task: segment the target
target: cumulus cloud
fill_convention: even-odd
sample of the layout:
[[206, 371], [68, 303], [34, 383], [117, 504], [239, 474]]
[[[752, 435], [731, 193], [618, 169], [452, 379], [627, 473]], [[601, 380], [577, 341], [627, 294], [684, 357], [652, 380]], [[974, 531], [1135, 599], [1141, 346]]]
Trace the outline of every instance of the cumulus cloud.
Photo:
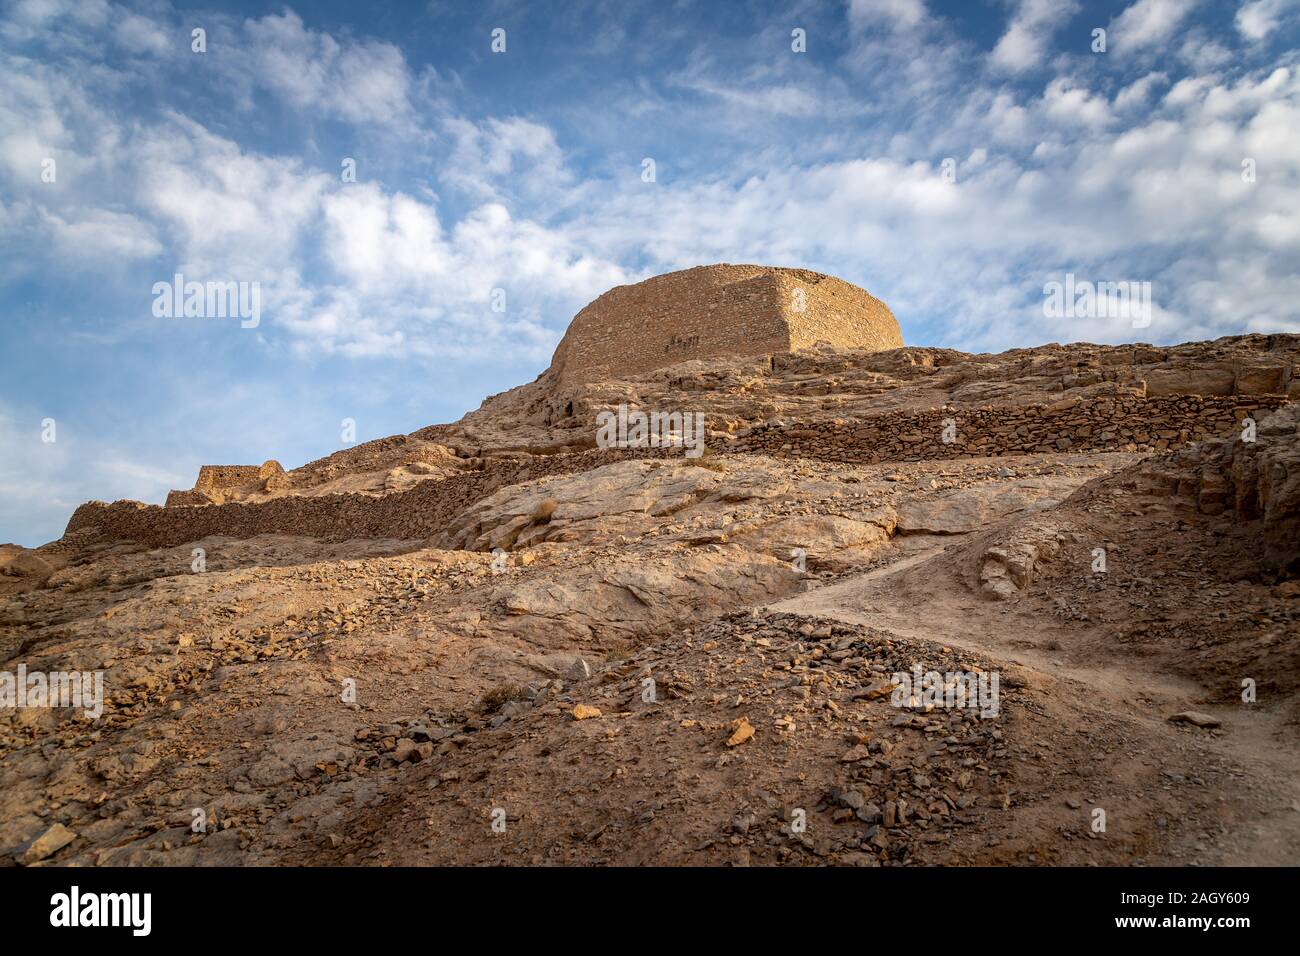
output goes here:
[[[758, 166], [744, 178], [699, 178], [666, 185], [578, 176], [553, 128], [524, 116], [435, 118], [450, 151], [440, 182], [469, 201], [449, 222], [436, 192], [393, 189], [379, 182], [348, 183], [300, 158], [260, 154], [180, 113], [98, 135], [117, 138], [132, 158], [119, 209], [10, 204], [11, 222], [36, 216], [50, 235], [125, 259], [162, 255], [165, 265], [225, 280], [260, 280], [269, 328], [296, 352], [364, 356], [509, 354], [544, 360], [571, 311], [607, 287], [648, 273], [718, 259], [815, 263], [886, 292], [901, 314], [948, 314], [954, 345], [1007, 346], [1029, 331], [986, 305], [1017, 299], [1028, 309], [1043, 270], [1072, 267], [1155, 274], [1169, 269], [1170, 252], [1195, 236], [1206, 264], [1229, 241], [1256, 248], [1265, 260], [1294, 251], [1296, 78], [1283, 68], [1229, 80], [1212, 74], [1186, 76], [1171, 86], [1164, 70], [1137, 75], [1110, 97], [1069, 73], [1050, 78], [1039, 94], [973, 85], [943, 111], [937, 101], [933, 150], [924, 160], [904, 155], [831, 159], [815, 165]], [[261, 82], [292, 106], [317, 106], [365, 123], [344, 92], [360, 89], [362, 104], [409, 116], [410, 69], [394, 47], [314, 32], [289, 12], [242, 25], [255, 42], [248, 55], [267, 69]], [[850, 23], [904, 32], [931, 49], [955, 49], [922, 3], [854, 3]], [[1064, 13], [1036, 0], [1022, 0], [991, 59], [1014, 72], [1031, 61], [1007, 38], [1018, 24], [1041, 45]], [[1115, 21], [1130, 42], [1152, 43], [1179, 23], [1181, 6], [1138, 0]], [[1196, 314], [1206, 327], [1228, 330], [1232, 321], [1172, 291], [1167, 320]], [[699, 62], [678, 78], [725, 99], [729, 89], [709, 62]], [[24, 140], [12, 122], [0, 156], [27, 167], [44, 146]], [[30, 95], [50, 139], [68, 138], [59, 103]], [[1239, 175], [1242, 150], [1254, 155], [1268, 189], [1248, 190]], [[938, 161], [949, 154], [958, 160], [957, 183], [942, 180]], [[507, 311], [492, 312], [490, 296], [506, 289]], [[909, 142], [925, 149], [924, 126], [916, 125]], [[967, 302], [935, 289], [964, 288]], [[936, 287], [933, 269], [949, 279]]]
[[1284, 17], [1294, 15], [1297, 9], [1296, 0], [1246, 0], [1238, 10], [1234, 19], [1235, 28], [1247, 39], [1253, 41], [1263, 40], [1277, 29]]
[[142, 128], [133, 135], [128, 147], [138, 176], [133, 187], [137, 203], [169, 231], [177, 264], [225, 279], [252, 280], [264, 268], [287, 264], [298, 255], [303, 232], [318, 217], [321, 194], [332, 179], [323, 172], [307, 168], [298, 160], [251, 153], [183, 115], [171, 114], [156, 126]]
[[113, 25], [113, 38], [122, 47], [132, 54], [148, 54], [156, 57], [167, 55], [176, 49], [178, 45], [176, 40], [168, 36], [167, 32], [155, 21], [131, 12], [123, 12]]
[[990, 58], [995, 67], [1013, 73], [1045, 65], [1043, 61], [1053, 30], [1076, 13], [1079, 6], [1071, 0], [1020, 0], [1006, 31], [992, 51]]
[[1161, 43], [1172, 37], [1197, 4], [1198, 0], [1137, 0], [1112, 20], [1108, 28], [1108, 35], [1116, 50], [1122, 52], [1134, 51]]
[[376, 124], [410, 124], [414, 109], [410, 99], [413, 82], [405, 57], [397, 47], [381, 41], [348, 39], [339, 42], [331, 34], [307, 28], [296, 12], [290, 11], [244, 22], [243, 41], [232, 50], [242, 73], [295, 107], [338, 117], [351, 123]]
[[1107, 125], [1111, 120], [1110, 104], [1105, 97], [1092, 92], [1070, 77], [1057, 77], [1049, 83], [1043, 94], [1041, 102], [1044, 114], [1059, 126], [1075, 129], [1095, 129]]
[[1134, 81], [1119, 91], [1114, 100], [1114, 108], [1121, 112], [1129, 112], [1147, 107], [1157, 88], [1164, 85], [1168, 82], [1168, 76], [1162, 72], [1151, 72]]
[[551, 129], [522, 117], [492, 118], [478, 123], [452, 115], [444, 121], [444, 128], [455, 144], [444, 176], [447, 182], [482, 200], [500, 200], [510, 198], [530, 200], [554, 200], [558, 194], [572, 187], [573, 177], [565, 165], [562, 152]]
[[[1058, 339], [1127, 340], [1139, 334], [1116, 322], [1044, 318], [1042, 284], [1067, 272], [1096, 281], [1152, 281], [1156, 310], [1146, 337], [1156, 341], [1300, 328], [1300, 85], [1292, 58], [1267, 52], [1288, 6], [1261, 0], [1241, 5], [1232, 31], [1215, 36], [1172, 0], [1136, 0], [1110, 23], [1118, 56], [1050, 55], [1054, 32], [1072, 8], [1017, 0], [993, 49], [981, 48], [919, 0], [856, 0], [839, 14], [849, 28], [837, 52], [821, 32], [817, 57], [786, 55], [787, 34], [760, 31], [739, 61], [730, 49], [687, 50], [671, 70], [617, 91], [627, 115], [602, 117], [599, 138], [589, 136], [587, 103], [528, 109], [525, 98], [471, 103], [450, 84], [431, 100], [429, 72], [414, 70], [394, 43], [313, 29], [292, 11], [254, 19], [213, 18], [210, 39], [236, 38], [205, 64], [201, 90], [169, 43], [187, 35], [167, 8], [25, 0], [0, 27], [0, 268], [5, 278], [93, 273], [98, 288], [128, 283], [125, 296], [96, 298], [96, 310], [147, 316], [149, 282], [182, 270], [190, 278], [261, 283], [264, 320], [251, 344], [295, 370], [337, 360], [544, 363], [572, 313], [610, 286], [707, 261], [751, 261], [817, 268], [859, 283], [889, 301], [910, 340], [983, 351]], [[100, 447], [97, 480], [143, 498], [173, 478], [165, 465], [133, 473]], [[340, 181], [337, 141], [345, 140], [399, 159], [358, 183]], [[664, 148], [659, 182], [640, 181], [639, 157], [676, 122], [688, 133]], [[287, 116], [301, 119], [304, 143], [249, 130]], [[68, 474], [29, 456], [14, 474], [36, 473], [67, 485]], [[10, 424], [29, 439], [31, 408], [10, 407]], [[41, 182], [42, 159], [57, 159], [58, 182]], [[87, 321], [68, 338], [109, 334]], [[190, 82], [183, 97], [162, 95], [177, 79]], [[141, 56], [157, 60], [155, 72], [133, 68]], [[943, 159], [955, 160], [955, 182], [943, 177]]]
[[[626, 279], [624, 269], [580, 247], [561, 231], [512, 217], [505, 207], [494, 202], [481, 205], [451, 228], [445, 230], [433, 205], [400, 193], [391, 194], [371, 185], [331, 193], [324, 202], [323, 251], [338, 282], [325, 291], [318, 307], [304, 312], [292, 327], [316, 347], [340, 349], [352, 355], [411, 350], [417, 354], [479, 357], [506, 352], [544, 361], [559, 335], [544, 319], [550, 308], [583, 301]], [[499, 290], [500, 312], [493, 310], [493, 290]]]

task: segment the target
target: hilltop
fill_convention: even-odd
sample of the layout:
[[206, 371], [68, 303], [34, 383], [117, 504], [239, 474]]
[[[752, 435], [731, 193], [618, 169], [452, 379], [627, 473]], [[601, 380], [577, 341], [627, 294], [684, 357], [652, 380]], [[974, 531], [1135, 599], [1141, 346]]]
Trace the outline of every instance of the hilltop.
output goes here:
[[[539, 379], [491, 398], [459, 421], [352, 447], [287, 471], [278, 464], [211, 467], [162, 507], [129, 502], [83, 504], [59, 542], [0, 554], [0, 668], [104, 671], [107, 703], [93, 726], [69, 708], [0, 711], [0, 854], [21, 862], [94, 865], [227, 863], [1116, 864], [1294, 863], [1300, 856], [1297, 726], [1300, 679], [1300, 336], [1239, 336], [1176, 346], [1053, 345], [980, 356], [939, 348], [811, 343], [573, 375], [574, 337]], [[597, 448], [595, 416], [619, 406], [704, 413], [706, 454], [692, 460], [673, 447]], [[894, 700], [894, 674], [914, 669], [1000, 676], [1001, 700], [995, 716]]]

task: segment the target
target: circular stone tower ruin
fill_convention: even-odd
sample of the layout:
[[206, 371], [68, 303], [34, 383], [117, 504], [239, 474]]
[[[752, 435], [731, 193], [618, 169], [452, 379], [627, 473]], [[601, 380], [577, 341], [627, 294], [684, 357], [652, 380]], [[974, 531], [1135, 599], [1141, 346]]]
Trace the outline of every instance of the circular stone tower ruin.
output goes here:
[[554, 355], [550, 369], [563, 385], [633, 376], [688, 360], [792, 351], [824, 341], [836, 347], [886, 350], [903, 346], [899, 325], [887, 306], [861, 288], [831, 276], [806, 270], [752, 265], [713, 264], [661, 275], [634, 284], [616, 287], [597, 298], [575, 316]]

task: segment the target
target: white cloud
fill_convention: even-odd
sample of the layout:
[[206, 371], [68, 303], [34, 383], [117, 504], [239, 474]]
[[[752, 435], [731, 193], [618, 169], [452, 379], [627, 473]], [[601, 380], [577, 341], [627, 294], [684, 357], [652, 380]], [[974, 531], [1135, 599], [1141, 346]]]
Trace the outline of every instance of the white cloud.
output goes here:
[[[1297, 250], [1300, 144], [1296, 85], [1287, 71], [1227, 83], [1207, 78], [1194, 97], [1166, 97], [1158, 114], [1117, 130], [1105, 98], [1061, 81], [1020, 118], [1028, 130], [1046, 122], [1074, 145], [1040, 141], [1029, 170], [994, 149], [973, 152], [960, 164], [956, 184], [943, 184], [934, 165], [875, 158], [771, 170], [737, 185], [706, 181], [648, 195], [634, 191], [610, 196], [598, 219], [575, 224], [587, 246], [603, 248], [617, 262], [649, 254], [649, 273], [719, 259], [809, 266], [835, 272], [885, 297], [906, 325], [918, 315], [944, 315], [941, 342], [967, 348], [997, 348], [1050, 339], [1119, 341], [1134, 338], [1134, 329], [1099, 322], [1045, 323], [1039, 311], [1042, 274], [1068, 271], [1102, 280], [1154, 281], [1158, 307], [1150, 337], [1167, 341], [1232, 333], [1245, 320], [1227, 298], [1193, 294], [1187, 275], [1195, 275], [1199, 293], [1216, 282], [1237, 289], [1218, 264], [1253, 249], [1255, 281], [1289, 289]], [[1254, 328], [1288, 329], [1300, 322], [1300, 307], [1270, 293], [1249, 319]], [[1262, 179], [1252, 187], [1241, 180], [1239, 153], [1257, 146]], [[1163, 80], [1152, 74], [1141, 85], [1151, 88]]]
[[1234, 19], [1235, 28], [1247, 39], [1253, 41], [1260, 41], [1276, 30], [1284, 16], [1290, 15], [1296, 8], [1296, 0], [1246, 0], [1238, 10]]
[[48, 33], [66, 24], [75, 29], [86, 27], [96, 29], [103, 27], [109, 18], [110, 6], [107, 0], [18, 0], [9, 7], [6, 18], [0, 21], [0, 34], [9, 39], [24, 42]]
[[922, 0], [851, 0], [848, 15], [850, 30], [850, 48], [843, 62], [853, 73], [852, 96], [860, 102], [865, 98], [879, 112], [898, 102], [907, 102], [915, 115], [929, 112], [930, 107], [947, 98], [949, 106], [961, 102], [969, 91], [971, 75], [979, 69], [973, 45], [947, 21], [931, 15]]
[[1122, 89], [1115, 97], [1114, 104], [1115, 109], [1122, 112], [1128, 112], [1146, 107], [1155, 89], [1168, 82], [1168, 76], [1162, 72], [1151, 72], [1141, 77]]
[[214, 134], [189, 118], [173, 114], [161, 125], [140, 130], [128, 148], [139, 174], [134, 186], [137, 202], [171, 232], [178, 265], [208, 273], [213, 280], [254, 280], [262, 270], [284, 267], [295, 261], [305, 230], [317, 219], [321, 195], [332, 177], [305, 167], [297, 160], [263, 156], [241, 150], [234, 142]]
[[454, 140], [455, 146], [443, 175], [446, 180], [479, 200], [497, 200], [512, 198], [555, 201], [564, 192], [572, 189], [573, 177], [565, 167], [563, 156], [552, 129], [520, 117], [493, 118], [477, 123], [458, 117], [448, 117], [443, 126]]
[[88, 257], [106, 261], [146, 259], [160, 254], [164, 249], [151, 227], [137, 216], [105, 209], [88, 208], [77, 210], [75, 218], [67, 219], [45, 210], [40, 211], [41, 224], [54, 247], [51, 252], [73, 266]]
[[169, 38], [168, 33], [152, 20], [131, 12], [123, 12], [119, 17], [113, 27], [113, 36], [117, 43], [130, 53], [164, 56], [174, 52], [184, 43], [188, 50], [187, 38]]
[[[502, 204], [490, 203], [478, 207], [449, 230], [444, 230], [433, 207], [414, 198], [368, 185], [336, 191], [324, 201], [323, 252], [339, 279], [293, 327], [315, 347], [367, 353], [477, 356], [510, 354], [544, 361], [559, 335], [544, 323], [548, 305], [574, 308], [628, 276], [614, 263], [587, 252], [561, 231], [513, 218]], [[500, 314], [491, 310], [492, 289], [504, 289], [506, 310]]]
[[1117, 51], [1125, 52], [1150, 46], [1168, 40], [1196, 5], [1199, 0], [1137, 0], [1112, 20], [1108, 28], [1108, 36]]
[[737, 107], [753, 114], [770, 114], [780, 116], [806, 117], [824, 113], [828, 104], [825, 97], [793, 84], [778, 83], [762, 86], [747, 82], [734, 85], [723, 83], [704, 77], [681, 78], [680, 85], [693, 91], [716, 97], [731, 106]]
[[1234, 59], [1234, 53], [1222, 43], [1199, 30], [1195, 30], [1187, 34], [1177, 49], [1177, 56], [1194, 71], [1201, 72], [1213, 71], [1230, 65]]
[[910, 30], [921, 26], [928, 20], [928, 14], [924, 0], [850, 0], [848, 15], [851, 26], [855, 29], [864, 29], [881, 26], [896, 30]]
[[1072, 0], [1019, 0], [1016, 11], [1005, 32], [993, 50], [990, 59], [996, 68], [1014, 73], [1045, 65], [1044, 60], [1049, 40], [1054, 29], [1076, 13], [1079, 6]]
[[1058, 76], [1048, 84], [1041, 101], [1044, 113], [1057, 125], [1081, 130], [1099, 128], [1109, 123], [1112, 117], [1109, 104], [1105, 98], [1077, 85], [1073, 79]]
[[[1175, 250], [1183, 267], [1218, 276], [1215, 259], [1254, 251], [1264, 274], [1287, 276], [1286, 256], [1296, 252], [1297, 81], [1291, 70], [1186, 76], [1159, 98], [1167, 73], [1148, 71], [1110, 95], [1102, 79], [1055, 75], [1038, 96], [961, 76], [973, 60], [921, 3], [854, 4], [849, 10], [861, 50], [890, 51], [921, 72], [917, 111], [882, 150], [808, 160], [780, 148], [750, 159], [745, 176], [695, 176], [649, 184], [576, 173], [552, 127], [532, 117], [435, 115], [450, 155], [435, 181], [468, 200], [451, 218], [431, 185], [395, 189], [378, 180], [342, 185], [337, 171], [303, 159], [259, 153], [187, 115], [120, 124], [72, 79], [44, 76], [35, 65], [0, 77], [0, 165], [21, 198], [0, 209], [0, 217], [26, 231], [38, 224], [64, 248], [98, 248], [104, 261], [167, 255], [166, 267], [201, 272], [205, 278], [261, 280], [267, 341], [305, 353], [362, 356], [487, 356], [544, 360], [571, 312], [608, 287], [657, 271], [721, 259], [821, 266], [886, 293], [900, 315], [951, 316], [946, 344], [989, 347], [1019, 343], [1054, 330], [1018, 323], [1038, 271], [1071, 267], [1104, 270], [1106, 279], [1163, 275]], [[245, 57], [266, 71], [257, 81], [295, 107], [317, 109], [365, 128], [378, 110], [411, 117], [411, 73], [396, 47], [313, 32], [292, 12], [242, 24], [254, 42]], [[96, 206], [85, 194], [40, 192], [31, 177], [33, 159], [49, 148], [95, 171], [96, 188], [111, 202]], [[1139, 46], [1171, 32], [1180, 18], [1170, 5], [1140, 0], [1114, 21]], [[1232, 314], [1184, 295], [1185, 282], [1164, 303], [1163, 320], [1229, 332]], [[744, 86], [712, 63], [700, 61], [673, 82], [712, 97], [744, 105]], [[774, 112], [799, 109], [809, 88], [758, 72], [757, 96], [775, 96]], [[1043, 43], [1057, 21], [1046, 3], [1017, 4], [1012, 18]], [[956, 184], [944, 183], [936, 171], [941, 156], [963, 157]], [[1261, 176], [1253, 191], [1237, 175], [1243, 154], [1256, 158]], [[1008, 69], [1031, 62], [1009, 43], [998, 57]], [[507, 312], [491, 312], [488, 294], [498, 286], [508, 292]], [[1261, 307], [1250, 321], [1266, 324], [1271, 313]]]
[[414, 109], [410, 97], [414, 83], [402, 52], [391, 44], [373, 40], [335, 39], [332, 35], [307, 28], [297, 14], [291, 11], [244, 22], [244, 43], [237, 45], [232, 53], [241, 61], [237, 66], [250, 82], [267, 88], [293, 106], [359, 124], [412, 125]]

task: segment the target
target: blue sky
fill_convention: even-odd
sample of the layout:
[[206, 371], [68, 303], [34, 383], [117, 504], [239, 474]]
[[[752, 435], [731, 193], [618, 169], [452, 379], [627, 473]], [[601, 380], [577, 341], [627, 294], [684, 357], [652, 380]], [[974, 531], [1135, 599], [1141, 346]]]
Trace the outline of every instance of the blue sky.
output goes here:
[[[1184, 341], [1252, 331], [1300, 331], [1300, 11], [1296, 0], [1146, 0], [1088, 3], [1053, 0], [792, 2], [591, 2], [211, 5], [30, 0], [3, 4], [0, 35], [0, 539], [32, 545], [58, 537], [73, 507], [89, 498], [160, 501], [170, 487], [189, 487], [201, 463], [303, 462], [341, 448], [341, 420], [354, 418], [358, 442], [450, 419], [542, 371], [572, 314], [609, 286], [709, 261], [756, 262], [820, 269], [864, 286], [893, 307], [908, 343], [990, 351], [1055, 341]], [[1149, 329], [1110, 319], [1044, 319], [1043, 284], [1068, 272], [1097, 281], [1151, 281], [1155, 305]], [[179, 271], [191, 280], [259, 283], [262, 321], [154, 317], [152, 287]], [[792, 29], [806, 30], [806, 53], [792, 51]], [[356, 160], [356, 182], [342, 182], [343, 159]], [[1106, 52], [1091, 52], [1095, 28], [1106, 30]], [[192, 51], [193, 29], [206, 31], [206, 53]], [[505, 312], [491, 310], [492, 289], [505, 289]], [[505, 29], [505, 53], [490, 49], [495, 28]], [[655, 182], [642, 181], [644, 159], [655, 160]], [[55, 420], [55, 442], [42, 441], [44, 420]]]

